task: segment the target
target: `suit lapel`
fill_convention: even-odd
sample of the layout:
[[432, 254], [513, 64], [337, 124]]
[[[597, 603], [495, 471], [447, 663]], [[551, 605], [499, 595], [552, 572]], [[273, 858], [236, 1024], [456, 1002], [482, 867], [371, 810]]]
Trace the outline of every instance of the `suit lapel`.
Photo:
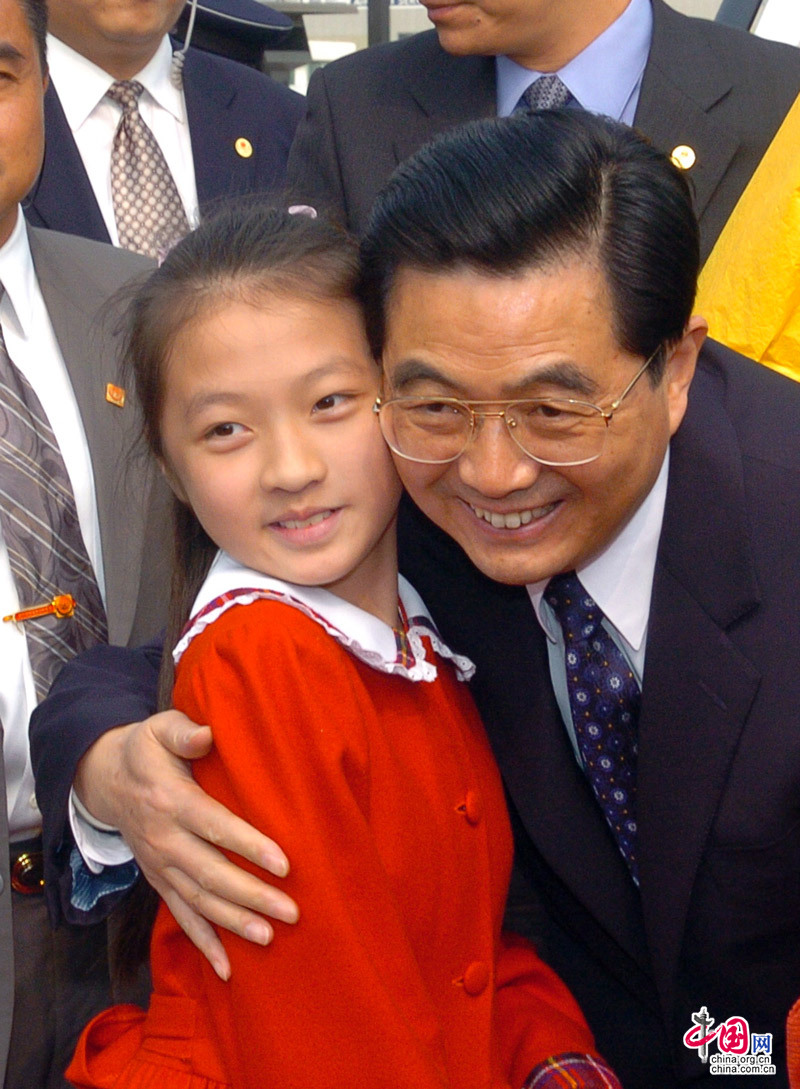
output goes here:
[[208, 71], [208, 61], [201, 51], [191, 50], [187, 53], [184, 69], [184, 94], [190, 133], [198, 199], [201, 210], [227, 194], [252, 191], [255, 187], [254, 172], [258, 154], [246, 158], [236, 153], [235, 144], [239, 138], [253, 136], [250, 132], [233, 130], [233, 107], [237, 94], [237, 89], [221, 65], [215, 66], [212, 73]]
[[394, 139], [396, 162], [401, 162], [442, 131], [473, 120], [496, 115], [495, 63], [493, 58], [481, 57], [454, 57], [444, 52], [438, 44], [433, 31], [432, 47], [435, 55], [430, 64], [422, 65], [407, 89], [419, 109], [405, 120], [403, 130]]
[[[61, 103], [51, 82], [44, 97], [44, 110], [46, 141], [43, 165], [34, 187], [25, 202], [30, 219], [45, 227], [58, 223], [60, 229], [67, 229], [72, 233], [101, 242], [110, 243], [110, 238], [79, 152], [71, 133]], [[66, 195], [71, 218], [68, 228], [64, 228], [64, 214]]]
[[672, 1010], [675, 977], [693, 882], [748, 712], [758, 689], [760, 676], [726, 636], [726, 628], [758, 606], [758, 593], [747, 528], [741, 458], [731, 423], [710, 391], [713, 379], [701, 372], [693, 384], [688, 415], [672, 443], [669, 486], [653, 592], [640, 723], [638, 812], [642, 903], [650, 949], [666, 1010]]
[[[641, 913], [635, 888], [590, 787], [575, 758], [552, 691], [546, 643], [526, 591], [514, 593], [503, 592], [503, 604], [488, 602], [487, 618], [501, 616], [503, 634], [498, 633], [495, 657], [507, 683], [494, 682], [484, 713], [507, 788], [526, 830], [549, 867], [622, 949], [649, 975], [647, 952], [642, 938]], [[480, 685], [480, 669], [474, 684]]]
[[655, 145], [669, 154], [676, 146], [687, 145], [696, 152], [696, 163], [688, 175], [694, 191], [695, 210], [700, 218], [738, 148], [738, 140], [730, 133], [730, 126], [716, 123], [711, 113], [712, 107], [731, 91], [731, 78], [702, 36], [685, 32], [686, 19], [659, 0], [652, 0], [654, 21], [652, 45], [644, 75], [634, 123]]
[[49, 234], [30, 231], [30, 244], [37, 278], [71, 382], [80, 412], [91, 455], [104, 565], [110, 643], [127, 643], [135, 612], [140, 585], [131, 573], [141, 571], [143, 496], [147, 494], [144, 474], [148, 471], [133, 464], [132, 453], [138, 433], [138, 420], [131, 405], [122, 411], [106, 400], [106, 383], [120, 384], [119, 368], [103, 318], [86, 301], [108, 296], [103, 284], [90, 284], [86, 292], [86, 278], [92, 270], [74, 268], [65, 252], [55, 251]]

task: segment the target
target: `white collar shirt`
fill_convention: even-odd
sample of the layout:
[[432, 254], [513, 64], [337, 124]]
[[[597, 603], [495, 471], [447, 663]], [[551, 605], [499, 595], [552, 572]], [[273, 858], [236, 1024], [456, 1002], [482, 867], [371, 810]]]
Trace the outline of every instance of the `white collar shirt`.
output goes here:
[[[611, 544], [596, 558], [576, 572], [582, 584], [604, 613], [604, 626], [628, 661], [641, 687], [644, 674], [648, 622], [657, 554], [666, 500], [669, 466], [668, 450], [655, 484], [635, 513]], [[562, 628], [543, 596], [548, 580], [543, 580], [526, 587], [537, 617], [547, 637], [549, 666], [555, 697], [576, 756], [580, 760], [569, 701], [565, 664], [565, 646]]]
[[[52, 35], [47, 35], [49, 73], [88, 176], [93, 191], [113, 244], [119, 244], [112, 199], [110, 169], [113, 141], [122, 113], [121, 105], [104, 96], [115, 80], [102, 69]], [[173, 54], [169, 38], [165, 36], [153, 58], [134, 78], [145, 87], [139, 102], [139, 112], [161, 148], [173, 177], [190, 224], [194, 226], [199, 220], [199, 208], [189, 126], [184, 94], [171, 80]]]
[[[102, 593], [104, 597], [103, 565], [91, 459], [81, 417], [70, 380], [38, 283], [30, 251], [24, 217], [19, 211], [14, 230], [0, 252], [0, 281], [4, 289], [0, 306], [0, 319], [8, 355], [36, 393], [53, 428], [73, 487], [82, 535]], [[36, 700], [23, 625], [0, 621], [0, 660], [3, 664], [0, 682], [0, 721], [3, 727], [3, 749], [11, 839], [27, 838], [39, 830], [41, 818], [33, 795], [34, 783], [30, 762], [28, 740], [28, 721]], [[0, 526], [0, 616], [5, 616], [19, 609], [18, 596]]]
[[[634, 119], [643, 75], [651, 45], [653, 20], [650, 0], [631, 0], [626, 8], [611, 25], [557, 73], [580, 107], [593, 113], [607, 116], [631, 125]], [[526, 88], [544, 73], [523, 67], [505, 56], [498, 56], [496, 61], [497, 109], [499, 116], [510, 116]]]

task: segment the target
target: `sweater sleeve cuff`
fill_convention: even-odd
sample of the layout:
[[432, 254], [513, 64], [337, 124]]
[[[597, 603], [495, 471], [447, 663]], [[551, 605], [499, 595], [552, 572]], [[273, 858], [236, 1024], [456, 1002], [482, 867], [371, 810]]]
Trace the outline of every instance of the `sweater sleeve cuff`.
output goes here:
[[603, 1059], [598, 1056], [576, 1053], [564, 1053], [549, 1058], [535, 1067], [531, 1072], [521, 1089], [564, 1089], [568, 1086], [572, 1089], [622, 1089], [620, 1081]]

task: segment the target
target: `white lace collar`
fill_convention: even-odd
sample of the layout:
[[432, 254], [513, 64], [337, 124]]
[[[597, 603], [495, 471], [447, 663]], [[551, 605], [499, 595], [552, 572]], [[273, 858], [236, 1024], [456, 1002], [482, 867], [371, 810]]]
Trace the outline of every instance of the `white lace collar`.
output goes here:
[[281, 601], [298, 609], [321, 626], [353, 655], [378, 671], [403, 676], [412, 681], [433, 681], [437, 675], [435, 662], [427, 658], [423, 635], [428, 638], [436, 654], [452, 661], [460, 680], [470, 680], [476, 669], [470, 659], [453, 653], [442, 640], [420, 596], [402, 575], [397, 579], [401, 610], [407, 623], [405, 633], [399, 633], [379, 619], [322, 588], [301, 586], [284, 582], [240, 565], [224, 552], [219, 551], [192, 608], [192, 617], [173, 652], [176, 665], [193, 638], [229, 608], [266, 598]]

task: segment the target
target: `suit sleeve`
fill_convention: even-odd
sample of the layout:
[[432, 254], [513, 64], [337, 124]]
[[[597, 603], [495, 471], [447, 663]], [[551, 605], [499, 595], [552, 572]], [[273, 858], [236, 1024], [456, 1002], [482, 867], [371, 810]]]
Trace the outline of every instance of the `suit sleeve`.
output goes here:
[[291, 149], [288, 164], [288, 186], [290, 198], [293, 202], [308, 204], [345, 226], [351, 226], [338, 154], [336, 125], [330, 103], [323, 69], [319, 69], [312, 75], [307, 92], [305, 117], [299, 123]]
[[67, 815], [68, 797], [79, 761], [92, 744], [110, 728], [149, 717], [156, 709], [157, 679], [163, 647], [160, 638], [137, 650], [105, 645], [93, 648], [67, 664], [57, 678], [48, 696], [33, 712], [30, 727], [31, 756], [36, 782], [37, 800], [42, 813], [45, 885], [51, 918], [55, 925], [63, 921], [88, 924], [106, 916], [119, 900], [130, 882], [121, 888], [108, 887], [108, 893], [99, 897], [89, 911], [76, 910], [72, 902], [73, 884], [74, 843]]

